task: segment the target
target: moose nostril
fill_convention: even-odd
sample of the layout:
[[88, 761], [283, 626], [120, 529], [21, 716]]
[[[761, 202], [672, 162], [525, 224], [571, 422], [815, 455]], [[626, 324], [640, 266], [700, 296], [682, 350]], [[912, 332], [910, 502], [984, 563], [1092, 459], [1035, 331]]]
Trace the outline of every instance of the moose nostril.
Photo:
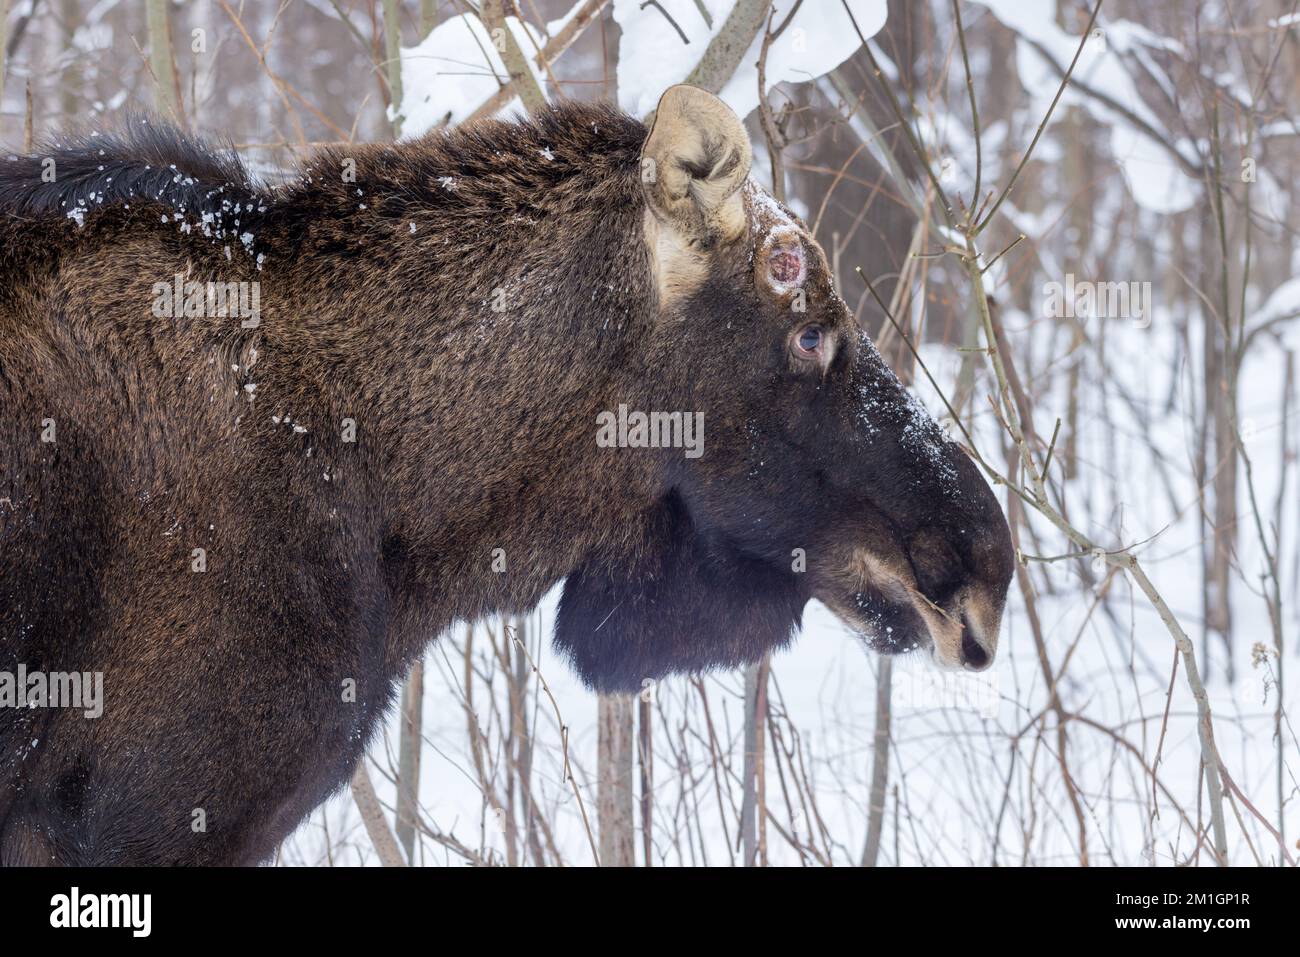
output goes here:
[[967, 625], [963, 632], [961, 648], [961, 655], [963, 664], [968, 670], [981, 671], [988, 667], [991, 662], [991, 657], [985, 649], [975, 638], [969, 625]]

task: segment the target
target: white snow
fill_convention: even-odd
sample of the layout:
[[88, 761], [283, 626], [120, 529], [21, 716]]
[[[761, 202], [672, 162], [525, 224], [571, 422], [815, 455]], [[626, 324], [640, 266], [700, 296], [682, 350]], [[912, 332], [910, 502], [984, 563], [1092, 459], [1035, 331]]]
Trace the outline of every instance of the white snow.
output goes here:
[[[1112, 153], [1120, 166], [1133, 199], [1143, 208], [1162, 214], [1189, 210], [1201, 197], [1200, 185], [1185, 173], [1164, 144], [1169, 144], [1194, 163], [1198, 162], [1194, 150], [1171, 131], [1166, 130], [1142, 98], [1120, 55], [1143, 46], [1178, 51], [1180, 45], [1130, 21], [1104, 22], [1099, 18], [1094, 34], [1083, 46], [1072, 78], [1106, 96], [1159, 133], [1163, 144], [1121, 114], [1071, 85], [1066, 90], [1052, 117], [1053, 124], [1065, 115], [1060, 105], [1073, 104], [1085, 107], [1094, 118], [1110, 128]], [[1017, 68], [1022, 86], [1030, 94], [1035, 115], [1044, 116], [1060, 84], [1060, 74], [1045, 61], [1041, 52], [1025, 40], [1032, 40], [1047, 50], [1056, 67], [1067, 68], [1079, 47], [1079, 39], [1057, 26], [1055, 2], [1028, 3], [1023, 0], [976, 0], [1022, 38], [1017, 44]]]
[[1291, 318], [1289, 322], [1284, 322], [1280, 327], [1286, 347], [1290, 349], [1300, 349], [1300, 278], [1292, 278], [1279, 286], [1271, 293], [1265, 303], [1249, 321], [1248, 326], [1253, 329], [1265, 323]]
[[[666, 87], [684, 81], [698, 63], [710, 40], [720, 32], [732, 4], [731, 0], [701, 0], [713, 23], [707, 24], [694, 0], [660, 0], [659, 6], [669, 14], [689, 40], [688, 44], [655, 5], [646, 5], [637, 0], [614, 0], [613, 15], [622, 30], [618, 67], [619, 105], [633, 115], [643, 117], [653, 110]], [[769, 48], [766, 69], [767, 89], [778, 83], [810, 81], [827, 73], [846, 60], [861, 44], [840, 1], [804, 2], [785, 31]], [[764, 33], [761, 29], [729, 83], [718, 94], [743, 118], [759, 105], [757, 66]], [[887, 13], [886, 0], [850, 0], [853, 15], [864, 37], [872, 37], [884, 26]], [[793, 5], [793, 0], [775, 0], [773, 27], [782, 23]]]
[[[507, 78], [509, 74], [491, 36], [476, 15], [460, 14], [442, 22], [416, 46], [400, 50], [403, 97], [400, 107], [403, 138], [417, 137], [448, 120], [452, 126], [465, 119], [500, 89], [498, 78]], [[505, 21], [539, 83], [545, 83], [531, 57], [545, 44], [545, 37], [532, 27], [508, 16]], [[520, 105], [517, 98], [505, 107], [507, 111]]]

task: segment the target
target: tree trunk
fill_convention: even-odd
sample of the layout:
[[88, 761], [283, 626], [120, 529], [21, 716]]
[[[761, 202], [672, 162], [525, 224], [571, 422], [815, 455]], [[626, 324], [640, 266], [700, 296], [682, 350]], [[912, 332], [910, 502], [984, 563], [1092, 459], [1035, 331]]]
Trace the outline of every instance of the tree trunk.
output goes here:
[[400, 23], [400, 0], [383, 0], [383, 13], [385, 48], [385, 71], [389, 95], [390, 112], [395, 139], [401, 137], [402, 119], [399, 112], [403, 99], [402, 89], [400, 51], [401, 44]]
[[529, 67], [527, 58], [507, 25], [502, 0], [483, 0], [480, 15], [507, 70], [515, 93], [529, 112], [535, 112], [545, 107], [546, 98]]
[[653, 691], [648, 689], [638, 697], [638, 750], [640, 770], [640, 798], [641, 824], [644, 866], [649, 867], [652, 863], [653, 841], [653, 751], [652, 732], [653, 710]]
[[601, 866], [635, 867], [633, 761], [633, 698], [625, 695], [601, 695], [598, 699], [598, 747], [597, 768], [598, 790], [598, 821]]
[[744, 866], [766, 865], [765, 828], [765, 784], [763, 760], [765, 752], [764, 728], [767, 702], [766, 687], [771, 660], [765, 655], [762, 661], [745, 669], [744, 732], [743, 796], [740, 822], [742, 858]]
[[179, 83], [176, 72], [167, 0], [147, 0], [147, 22], [149, 42], [149, 61], [155, 82], [155, 106], [158, 111], [179, 123], [182, 119], [179, 95]]
[[868, 831], [861, 863], [863, 867], [876, 867], [881, 841], [887, 784], [891, 722], [892, 658], [882, 655], [879, 659], [870, 797], [868, 812]]
[[437, 25], [438, 19], [437, 0], [420, 0], [420, 39], [427, 37]]
[[419, 802], [420, 755], [422, 738], [423, 666], [422, 659], [414, 664], [403, 687], [400, 706], [399, 757], [396, 825], [397, 839], [403, 848], [408, 862], [414, 864], [415, 836]]
[[0, 106], [3, 102], [3, 97], [6, 65], [6, 53], [9, 37], [7, 24], [10, 5], [10, 0], [0, 0]]
[[372, 841], [382, 864], [387, 867], [398, 867], [405, 866], [399, 847], [394, 839], [368, 773], [364, 754], [359, 760], [351, 784], [352, 793], [366, 830]]

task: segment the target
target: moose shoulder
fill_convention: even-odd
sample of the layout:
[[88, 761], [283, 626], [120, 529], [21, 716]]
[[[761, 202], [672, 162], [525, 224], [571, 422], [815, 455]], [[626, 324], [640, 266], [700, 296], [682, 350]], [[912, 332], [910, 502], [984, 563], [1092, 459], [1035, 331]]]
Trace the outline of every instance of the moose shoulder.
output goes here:
[[608, 107], [564, 104], [519, 123], [483, 123], [401, 144], [323, 151], [287, 187], [259, 187], [233, 158], [149, 123], [1, 162], [0, 168], [0, 673], [103, 673], [102, 715], [60, 707], [0, 708], [0, 863], [258, 863], [350, 774], [411, 661], [451, 622], [528, 609], [563, 579], [555, 640], [591, 687], [619, 691], [668, 674], [742, 665], [789, 641], [814, 596], [883, 652], [923, 647], [940, 665], [982, 668], [992, 660], [1013, 559], [1007, 526], [990, 488], [893, 377], [833, 290], [823, 253], [801, 223], [747, 178], [752, 152], [740, 122], [716, 97], [675, 86], [661, 100], [652, 129]]

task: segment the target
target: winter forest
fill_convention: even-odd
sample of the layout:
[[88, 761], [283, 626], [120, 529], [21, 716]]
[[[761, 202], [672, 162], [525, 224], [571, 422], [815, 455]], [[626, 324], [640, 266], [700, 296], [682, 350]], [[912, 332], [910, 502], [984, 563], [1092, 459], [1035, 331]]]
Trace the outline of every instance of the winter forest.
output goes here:
[[1300, 856], [1300, 741], [1295, 724], [1300, 623], [1300, 473], [1296, 354], [1300, 340], [1300, 6], [1297, 0], [54, 0], [0, 0], [0, 148], [19, 153], [71, 131], [113, 128], [129, 113], [149, 112], [236, 150], [263, 183], [281, 183], [321, 145], [405, 139], [566, 99], [603, 100], [645, 119], [666, 87], [686, 81], [717, 94], [744, 120], [754, 146], [753, 177], [801, 217], [827, 254], [840, 294], [900, 378], [989, 478], [1010, 522], [1017, 560], [995, 665], [982, 673], [938, 671], [918, 655], [877, 656], [814, 602], [793, 645], [748, 669], [646, 683], [639, 696], [590, 693], [551, 646], [556, 594], [529, 616], [458, 624], [429, 647], [349, 787], [322, 806], [278, 849], [277, 866], [1035, 866], [1292, 866]]

